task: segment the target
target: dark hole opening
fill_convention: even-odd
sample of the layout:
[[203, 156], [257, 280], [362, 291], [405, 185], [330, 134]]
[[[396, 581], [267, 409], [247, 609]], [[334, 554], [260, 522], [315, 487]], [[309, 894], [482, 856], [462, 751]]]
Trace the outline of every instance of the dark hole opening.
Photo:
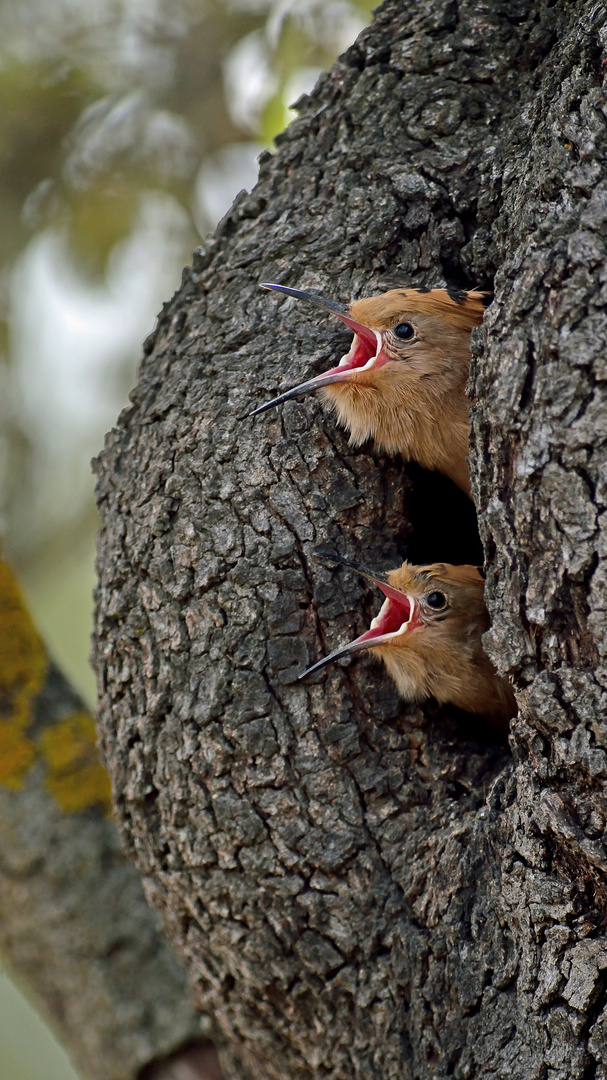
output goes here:
[[483, 565], [484, 556], [479, 534], [474, 504], [451, 480], [436, 472], [430, 472], [413, 463], [408, 463], [406, 470], [412, 482], [412, 489], [406, 500], [412, 529], [406, 540], [406, 550], [402, 555], [415, 564], [438, 562]]

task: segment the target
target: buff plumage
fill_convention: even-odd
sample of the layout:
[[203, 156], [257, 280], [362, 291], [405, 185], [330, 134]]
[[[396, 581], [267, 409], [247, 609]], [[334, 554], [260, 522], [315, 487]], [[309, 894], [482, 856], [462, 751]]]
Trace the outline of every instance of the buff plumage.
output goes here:
[[401, 695], [406, 701], [419, 702], [432, 698], [441, 703], [450, 703], [466, 711], [483, 715], [500, 727], [517, 711], [511, 686], [498, 675], [482, 648], [482, 637], [490, 624], [484, 600], [483, 579], [478, 567], [469, 565], [457, 566], [441, 563], [415, 567], [407, 562], [383, 576], [356, 567], [340, 558], [329, 557], [329, 561], [338, 562], [352, 567], [376, 584], [387, 598], [368, 631], [315, 664], [303, 674], [310, 674], [332, 660], [363, 650], [371, 650], [383, 660]]
[[397, 455], [449, 476], [469, 496], [470, 482], [466, 458], [469, 432], [468, 403], [465, 392], [470, 360], [470, 332], [481, 323], [490, 295], [476, 290], [438, 289], [394, 289], [374, 297], [354, 301], [345, 307], [317, 295], [268, 284], [264, 286], [308, 301], [339, 317], [355, 333], [351, 348], [336, 367], [296, 387], [256, 410], [261, 412], [289, 398], [319, 388], [324, 401], [347, 431], [354, 446], [372, 438], [378, 450]]

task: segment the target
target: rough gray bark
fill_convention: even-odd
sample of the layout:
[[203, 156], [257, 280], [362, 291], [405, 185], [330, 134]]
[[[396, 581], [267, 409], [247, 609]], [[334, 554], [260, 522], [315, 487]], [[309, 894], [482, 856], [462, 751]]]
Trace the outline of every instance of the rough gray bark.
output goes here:
[[[595, 2], [387, 0], [372, 26], [322, 80], [272, 157], [264, 156], [258, 187], [240, 198], [195, 262], [148, 342], [137, 389], [98, 463], [101, 519], [97, 637], [101, 726], [123, 834], [170, 934], [184, 956], [200, 1007], [213, 1012], [228, 1074], [250, 1079], [483, 1077], [563, 1080], [607, 1077], [605, 777], [606, 601], [603, 479], [605, 346], [606, 110], [602, 87], [607, 6]], [[322, 289], [342, 299], [372, 293], [393, 274], [416, 284], [496, 284], [497, 298], [475, 343], [472, 469], [487, 563], [492, 655], [519, 692], [522, 714], [513, 725], [512, 752], [448, 710], [405, 708], [372, 658], [324, 673], [311, 685], [293, 681], [306, 663], [361, 630], [376, 601], [351, 574], [329, 571], [309, 557], [314, 544], [329, 537], [342, 552], [383, 567], [403, 558], [473, 559], [475, 543], [440, 484], [415, 470], [350, 449], [316, 400], [287, 404], [279, 414], [239, 423], [247, 408], [334, 360], [343, 338], [329, 321], [256, 290], [260, 279]]]
[[[4, 567], [0, 563], [0, 739], [2, 746], [0, 788], [0, 948], [2, 959], [55, 1030], [83, 1077], [93, 1080], [136, 1080], [141, 1069], [203, 1036], [202, 1019], [189, 1003], [185, 977], [146, 901], [138, 872], [122, 853], [117, 830], [107, 815], [106, 788], [92, 738], [70, 736], [70, 722], [93, 721], [84, 714], [82, 704], [54, 666], [31, 673], [44, 655], [24, 609], [14, 618], [20, 601]], [[18, 712], [28, 721], [23, 735], [36, 751], [26, 772], [9, 775], [8, 764], [11, 748], [16, 762], [26, 743], [9, 737], [19, 719]], [[211, 1073], [200, 1071], [189, 1076], [210, 1080]]]

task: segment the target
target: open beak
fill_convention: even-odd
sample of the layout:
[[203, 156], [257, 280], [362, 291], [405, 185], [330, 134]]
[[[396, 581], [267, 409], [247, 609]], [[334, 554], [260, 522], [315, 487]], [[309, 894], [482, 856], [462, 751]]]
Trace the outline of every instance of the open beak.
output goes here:
[[369, 630], [351, 642], [339, 648], [313, 665], [300, 675], [299, 680], [319, 670], [331, 662], [359, 651], [391, 643], [397, 638], [403, 636], [417, 625], [416, 608], [415, 599], [391, 586], [383, 576], [377, 575], [338, 556], [313, 551], [314, 556], [355, 570], [364, 577], [374, 583], [385, 595], [386, 599], [379, 613], [373, 620]]
[[382, 337], [380, 333], [358, 322], [350, 317], [348, 308], [337, 302], [312, 292], [306, 292], [273, 283], [261, 283], [261, 288], [284, 293], [312, 304], [338, 317], [355, 335], [350, 350], [340, 361], [339, 365], [293, 388], [273, 399], [247, 415], [254, 416], [262, 413], [289, 399], [333, 383], [349, 381], [352, 376], [373, 366], [380, 366], [386, 361], [380, 358], [382, 351]]
[[402, 601], [406, 594], [391, 586], [387, 578], [384, 574], [378, 574], [340, 556], [335, 553], [322, 551], [318, 549], [311, 552], [315, 559], [342, 566], [353, 570], [361, 576], [375, 584], [384, 594], [388, 598], [392, 598], [397, 602]]

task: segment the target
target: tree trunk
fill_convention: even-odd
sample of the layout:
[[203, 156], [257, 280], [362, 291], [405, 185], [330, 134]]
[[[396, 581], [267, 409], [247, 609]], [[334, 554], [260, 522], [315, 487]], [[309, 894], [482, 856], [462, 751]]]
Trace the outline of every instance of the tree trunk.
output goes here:
[[[607, 908], [605, 668], [600, 666], [607, 639], [604, 449], [606, 172], [607, 150], [602, 41], [607, 25], [604, 2], [387, 0], [372, 25], [303, 101], [275, 156], [263, 155], [258, 187], [241, 196], [185, 276], [146, 347], [138, 386], [98, 462], [101, 531], [97, 649], [103, 741], [123, 835], [190, 973], [199, 1007], [213, 1013], [228, 1075], [245, 1080], [478, 1077], [550, 1080], [607, 1076], [605, 989]], [[328, 570], [309, 557], [320, 540], [379, 568], [413, 560], [475, 560], [478, 542], [465, 505], [441, 480], [364, 450], [356, 452], [312, 397], [251, 421], [239, 418], [272, 394], [335, 362], [345, 338], [329, 319], [257, 289], [262, 279], [317, 289], [342, 300], [372, 294], [394, 275], [413, 285], [496, 285], [496, 299], [475, 339], [471, 468], [487, 570], [487, 597], [493, 622], [487, 648], [517, 691], [521, 713], [512, 726], [511, 753], [486, 728], [448, 709], [405, 707], [372, 657], [297, 684], [303, 666], [361, 630], [379, 601], [350, 572]]]
[[[53, 1027], [84, 1078], [92, 1080], [136, 1080], [142, 1068], [154, 1064], [154, 1078], [161, 1080], [160, 1060], [202, 1036], [201, 1019], [189, 1003], [184, 975], [144, 897], [138, 872], [122, 854], [116, 828], [109, 817], [110, 783], [96, 752], [94, 721], [45, 653], [6, 564], [0, 561], [0, 947], [2, 958]], [[212, 1080], [206, 1071], [193, 1075]]]

